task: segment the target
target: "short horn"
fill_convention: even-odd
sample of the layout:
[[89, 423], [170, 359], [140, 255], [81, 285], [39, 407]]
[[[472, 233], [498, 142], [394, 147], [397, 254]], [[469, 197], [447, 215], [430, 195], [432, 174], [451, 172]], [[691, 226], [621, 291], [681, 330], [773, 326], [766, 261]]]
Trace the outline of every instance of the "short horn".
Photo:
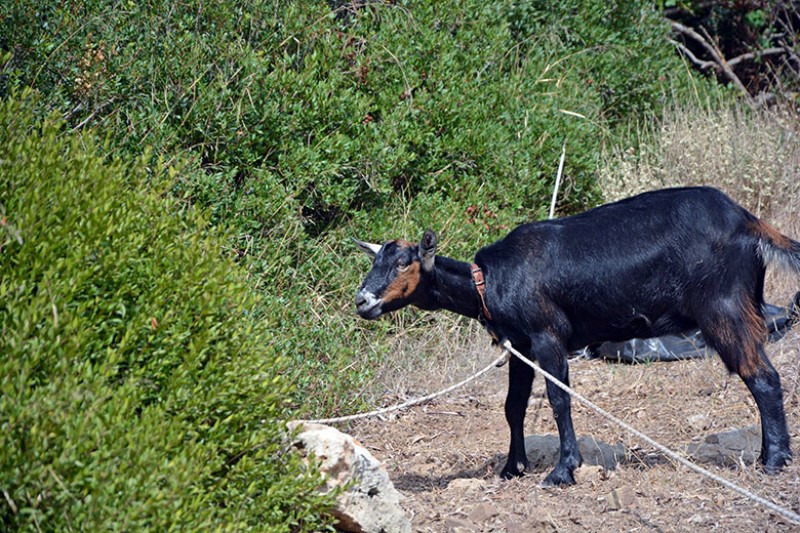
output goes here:
[[373, 258], [377, 255], [381, 248], [381, 245], [366, 242], [358, 240], [354, 237], [350, 237], [358, 247], [362, 251], [368, 255]]

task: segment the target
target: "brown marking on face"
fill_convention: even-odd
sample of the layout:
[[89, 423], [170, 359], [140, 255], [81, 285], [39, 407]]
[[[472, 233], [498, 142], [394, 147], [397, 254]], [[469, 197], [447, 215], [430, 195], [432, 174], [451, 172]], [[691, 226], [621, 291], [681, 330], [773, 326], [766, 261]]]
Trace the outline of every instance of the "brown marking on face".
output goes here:
[[420, 281], [420, 262], [414, 261], [408, 267], [406, 271], [400, 272], [390, 284], [384, 293], [382, 298], [384, 302], [389, 302], [401, 298], [407, 298], [417, 287]]
[[769, 224], [760, 220], [752, 222], [748, 222], [748, 228], [761, 239], [768, 241], [780, 248], [791, 248], [791, 240]]
[[417, 245], [415, 244], [403, 239], [399, 239], [395, 241], [399, 248], [411, 248]]

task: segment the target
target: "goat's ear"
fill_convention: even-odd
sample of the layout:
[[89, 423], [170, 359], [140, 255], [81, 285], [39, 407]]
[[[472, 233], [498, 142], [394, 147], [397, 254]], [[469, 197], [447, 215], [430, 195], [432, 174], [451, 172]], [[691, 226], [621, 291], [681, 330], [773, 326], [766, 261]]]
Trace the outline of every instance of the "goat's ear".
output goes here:
[[434, 232], [429, 229], [424, 234], [419, 244], [419, 257], [421, 261], [422, 269], [429, 272], [433, 269], [436, 249], [436, 236]]
[[373, 258], [377, 255], [381, 248], [381, 245], [365, 242], [359, 240], [353, 237], [350, 237], [359, 248], [362, 251], [368, 255]]

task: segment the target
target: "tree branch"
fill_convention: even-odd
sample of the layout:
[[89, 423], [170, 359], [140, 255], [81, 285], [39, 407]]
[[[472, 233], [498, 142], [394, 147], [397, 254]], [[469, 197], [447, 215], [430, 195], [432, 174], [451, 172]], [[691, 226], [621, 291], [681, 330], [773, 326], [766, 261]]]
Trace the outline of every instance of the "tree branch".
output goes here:
[[785, 47], [775, 47], [742, 54], [727, 61], [729, 66], [734, 66], [742, 61], [755, 59], [764, 56], [780, 54], [787, 54], [791, 52]]
[[711, 56], [723, 74], [747, 96], [748, 100], [751, 100], [749, 93], [744, 85], [731, 68], [729, 64], [717, 47], [713, 45], [705, 38], [693, 29], [675, 21], [670, 20], [671, 27], [676, 31], [686, 36], [691, 38], [703, 47]]
[[704, 71], [710, 68], [714, 68], [716, 70], [720, 70], [719, 66], [716, 62], [712, 61], [701, 60], [694, 55], [686, 46], [679, 42], [671, 39], [670, 42], [676, 46], [681, 53], [700, 69]]

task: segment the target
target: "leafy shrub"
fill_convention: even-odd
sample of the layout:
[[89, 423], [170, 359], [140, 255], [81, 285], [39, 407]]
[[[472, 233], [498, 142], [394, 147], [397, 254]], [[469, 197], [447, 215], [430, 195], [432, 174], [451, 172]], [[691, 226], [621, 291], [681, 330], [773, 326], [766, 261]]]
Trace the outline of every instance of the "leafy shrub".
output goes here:
[[277, 347], [268, 306], [248, 288], [239, 270], [221, 252], [224, 236], [209, 226], [201, 212], [183, 207], [168, 194], [171, 184], [158, 167], [106, 158], [107, 147], [92, 136], [68, 133], [57, 119], [35, 120], [29, 101], [0, 100], [0, 324], [0, 488], [6, 496], [0, 510], [0, 530], [33, 529], [49, 531], [152, 530], [231, 530], [255, 527], [276, 531], [312, 531], [324, 527], [327, 500], [315, 494], [318, 480], [287, 447], [282, 424], [292, 386], [286, 377], [288, 360]]
[[[314, 239], [352, 223], [369, 227], [371, 217], [397, 217], [401, 204], [424, 196], [424, 205], [442, 198], [453, 202], [459, 217], [470, 204], [498, 215], [497, 227], [490, 225], [490, 238], [501, 234], [504, 226], [544, 215], [562, 145], [568, 142], [567, 189], [560, 206], [565, 212], [593, 204], [598, 198], [593, 183], [599, 150], [616, 125], [631, 116], [658, 113], [666, 87], [681, 86], [685, 71], [666, 39], [667, 30], [654, 8], [646, 2], [484, 2], [342, 3], [258, 1], [249, 3], [195, 1], [177, 4], [164, 0], [132, 3], [122, 10], [107, 0], [85, 1], [63, 6], [27, 0], [6, 5], [1, 43], [14, 54], [7, 67], [11, 85], [32, 84], [47, 95], [48, 107], [60, 110], [74, 127], [97, 123], [110, 133], [113, 147], [137, 154], [145, 144], [172, 158], [184, 152], [191, 161], [181, 176], [180, 195], [212, 206], [215, 221], [231, 222], [252, 238], [251, 252], [259, 256], [264, 242], [281, 239], [295, 261], [304, 262], [303, 239]], [[286, 277], [283, 267], [259, 271], [268, 277]], [[285, 230], [294, 236], [299, 224], [300, 240], [282, 240]]]
[[443, 253], [464, 259], [517, 223], [545, 216], [562, 146], [568, 144], [559, 213], [569, 213], [599, 202], [596, 173], [602, 147], [618, 137], [629, 119], [658, 113], [669, 88], [680, 96], [691, 80], [666, 39], [666, 28], [650, 3], [589, 0], [562, 3], [503, 1], [338, 2], [254, 0], [246, 3], [213, 0], [120, 2], [95, 0], [60, 3], [41, 0], [0, 2], [0, 50], [11, 55], [1, 63], [8, 91], [30, 86], [41, 94], [38, 117], [58, 112], [70, 130], [96, 129], [107, 141], [107, 152], [124, 160], [144, 158], [157, 177], [165, 164], [174, 175], [166, 192], [183, 205], [204, 207], [211, 226], [229, 229], [224, 246], [262, 296], [249, 311], [269, 323], [273, 348], [287, 358], [285, 377], [298, 387], [289, 393], [290, 408], [307, 414], [356, 409], [365, 399], [372, 361], [391, 352], [381, 335], [404, 329], [399, 319], [367, 324], [358, 322], [351, 310], [352, 296], [367, 263], [347, 242], [350, 233], [371, 241], [402, 236], [414, 239], [428, 226], [440, 233]]

